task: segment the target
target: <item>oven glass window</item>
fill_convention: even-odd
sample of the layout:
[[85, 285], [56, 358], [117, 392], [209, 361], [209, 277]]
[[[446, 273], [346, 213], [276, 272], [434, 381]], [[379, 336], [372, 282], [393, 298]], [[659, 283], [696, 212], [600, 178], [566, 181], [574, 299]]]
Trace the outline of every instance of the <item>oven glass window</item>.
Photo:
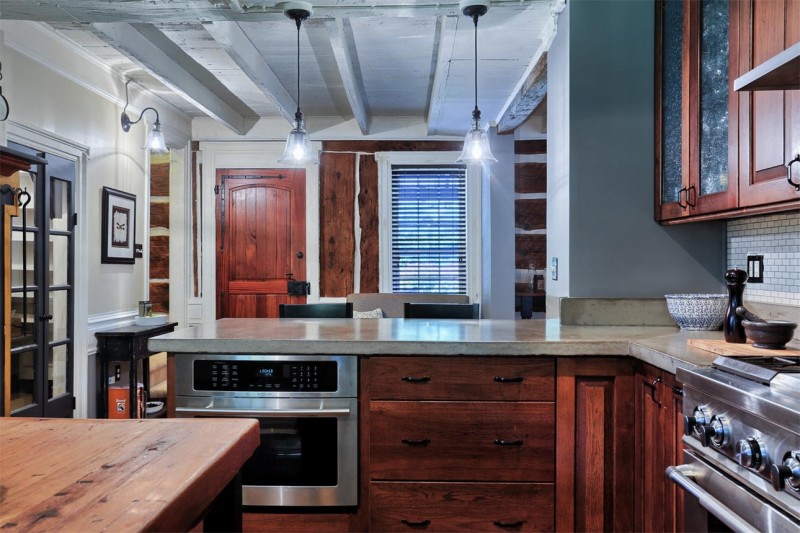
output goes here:
[[269, 486], [337, 486], [337, 430], [338, 422], [335, 417], [325, 418], [259, 418], [261, 443], [242, 470], [242, 485]]

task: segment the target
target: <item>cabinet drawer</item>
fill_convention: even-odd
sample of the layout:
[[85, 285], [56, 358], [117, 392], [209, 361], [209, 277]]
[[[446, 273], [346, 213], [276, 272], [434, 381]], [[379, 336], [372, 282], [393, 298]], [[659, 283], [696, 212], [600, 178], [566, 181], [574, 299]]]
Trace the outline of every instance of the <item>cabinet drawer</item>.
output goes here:
[[555, 457], [554, 404], [550, 402], [390, 402], [375, 401], [370, 403], [370, 479], [409, 480], [506, 481], [554, 481]]
[[553, 401], [555, 388], [555, 361], [551, 358], [526, 358], [398, 357], [377, 357], [370, 360], [370, 386], [372, 399], [466, 400], [498, 400]]
[[370, 531], [377, 531], [519, 531], [554, 531], [554, 486], [549, 484], [515, 483], [424, 483], [374, 482], [370, 485]]

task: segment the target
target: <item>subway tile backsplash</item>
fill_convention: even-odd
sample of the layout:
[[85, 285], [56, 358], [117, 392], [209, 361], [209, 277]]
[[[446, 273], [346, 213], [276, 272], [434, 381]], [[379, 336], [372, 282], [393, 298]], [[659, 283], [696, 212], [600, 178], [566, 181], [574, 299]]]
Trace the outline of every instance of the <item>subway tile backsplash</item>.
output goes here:
[[795, 306], [800, 307], [800, 211], [729, 220], [727, 224], [727, 268], [735, 268], [747, 269], [747, 254], [763, 255], [764, 267], [764, 282], [759, 284], [748, 283], [745, 293], [745, 298], [750, 301]]

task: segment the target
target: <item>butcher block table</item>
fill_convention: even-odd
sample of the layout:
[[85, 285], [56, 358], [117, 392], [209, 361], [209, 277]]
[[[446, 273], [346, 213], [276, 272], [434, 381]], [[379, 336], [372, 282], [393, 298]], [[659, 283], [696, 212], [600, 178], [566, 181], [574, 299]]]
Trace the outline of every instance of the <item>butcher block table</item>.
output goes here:
[[204, 519], [204, 530], [241, 530], [241, 484], [240, 469], [259, 444], [258, 422], [253, 419], [174, 419], [124, 420], [0, 418], [0, 529], [7, 531], [112, 531], [186, 531]]

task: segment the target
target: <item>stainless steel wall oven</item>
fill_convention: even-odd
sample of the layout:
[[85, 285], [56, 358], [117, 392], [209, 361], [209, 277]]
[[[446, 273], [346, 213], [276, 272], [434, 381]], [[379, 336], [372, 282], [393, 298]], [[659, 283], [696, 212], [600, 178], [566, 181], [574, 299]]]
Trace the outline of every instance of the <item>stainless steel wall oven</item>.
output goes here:
[[181, 354], [176, 357], [176, 416], [181, 417], [245, 417], [258, 419], [261, 431], [261, 444], [242, 470], [243, 506], [357, 506], [358, 441], [357, 356], [299, 356], [224, 354]]
[[686, 530], [711, 531], [720, 523], [734, 531], [799, 532], [800, 528], [800, 357], [718, 357], [711, 369], [678, 369], [677, 376], [684, 386], [684, 465], [670, 467], [666, 474], [692, 496], [684, 500]]

